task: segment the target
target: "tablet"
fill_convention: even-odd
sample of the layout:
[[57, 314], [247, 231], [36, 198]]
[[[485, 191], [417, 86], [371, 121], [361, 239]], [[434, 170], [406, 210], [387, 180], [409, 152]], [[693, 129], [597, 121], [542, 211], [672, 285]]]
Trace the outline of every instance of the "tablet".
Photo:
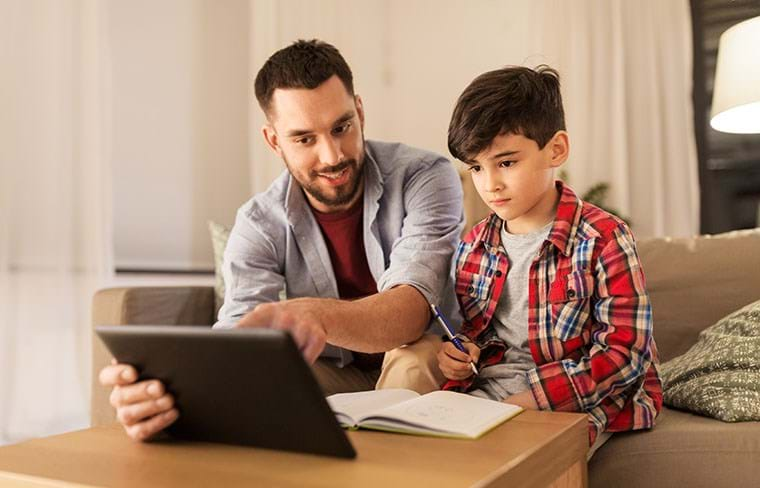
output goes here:
[[338, 423], [309, 367], [289, 334], [283, 331], [267, 329], [247, 329], [215, 330], [202, 326], [97, 326], [95, 332], [117, 360], [135, 366], [142, 379], [157, 378], [164, 382], [168, 391], [173, 394], [180, 416], [167, 430], [173, 436], [180, 439], [248, 445], [258, 447], [348, 458], [355, 458], [356, 452]]

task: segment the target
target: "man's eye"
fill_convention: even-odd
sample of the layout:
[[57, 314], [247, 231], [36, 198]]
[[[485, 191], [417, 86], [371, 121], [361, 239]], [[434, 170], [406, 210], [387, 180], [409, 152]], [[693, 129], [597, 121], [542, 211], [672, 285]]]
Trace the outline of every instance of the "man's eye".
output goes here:
[[468, 167], [468, 171], [472, 173], [476, 173], [480, 171], [480, 166], [476, 165], [471, 165]]
[[340, 134], [344, 133], [349, 129], [350, 125], [350, 123], [346, 123], [344, 124], [334, 128], [333, 131], [334, 134]]
[[499, 163], [500, 168], [501, 167], [508, 168], [512, 166], [517, 162], [513, 161], [503, 161]]
[[302, 145], [306, 145], [310, 143], [312, 138], [310, 137], [303, 137], [295, 140], [296, 143]]

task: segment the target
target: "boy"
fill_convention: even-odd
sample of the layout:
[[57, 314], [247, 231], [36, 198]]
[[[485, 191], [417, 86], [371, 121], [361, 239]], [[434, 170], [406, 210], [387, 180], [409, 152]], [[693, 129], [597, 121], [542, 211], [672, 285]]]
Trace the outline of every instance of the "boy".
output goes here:
[[[632, 233], [622, 220], [579, 199], [568, 186], [554, 179], [554, 172], [568, 157], [569, 141], [565, 126], [558, 72], [542, 65], [536, 69], [509, 67], [479, 75], [464, 91], [456, 104], [449, 127], [448, 144], [452, 155], [467, 164], [476, 190], [493, 212], [466, 235], [455, 254], [456, 291], [464, 321], [460, 334], [470, 355], [458, 351], [450, 342], [444, 343], [438, 354], [440, 368], [448, 380], [443, 388], [523, 406], [528, 409], [587, 412], [589, 421], [590, 456], [613, 432], [651, 428], [663, 402], [657, 370], [657, 351], [652, 335], [651, 309]], [[478, 365], [480, 375], [473, 376], [468, 362]]]

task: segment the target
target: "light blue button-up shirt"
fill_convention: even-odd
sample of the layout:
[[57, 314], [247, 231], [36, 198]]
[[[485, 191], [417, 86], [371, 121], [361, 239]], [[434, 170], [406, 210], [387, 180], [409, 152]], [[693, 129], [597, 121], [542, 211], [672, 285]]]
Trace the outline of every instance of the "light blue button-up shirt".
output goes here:
[[[368, 263], [379, 292], [403, 284], [414, 286], [431, 303], [437, 304], [458, 324], [459, 318], [453, 288], [452, 257], [464, 224], [462, 187], [457, 173], [450, 162], [442, 156], [401, 144], [367, 141], [364, 174], [365, 182], [363, 200], [363, 238]], [[329, 254], [322, 234], [299, 184], [286, 170], [266, 191], [253, 197], [239, 209], [224, 255], [223, 273], [226, 287], [224, 304], [220, 310], [216, 328], [230, 328], [259, 303], [279, 301], [282, 291], [287, 298], [310, 297], [340, 298]], [[350, 352], [334, 347], [327, 347], [323, 356], [339, 357], [339, 365], [351, 362]]]

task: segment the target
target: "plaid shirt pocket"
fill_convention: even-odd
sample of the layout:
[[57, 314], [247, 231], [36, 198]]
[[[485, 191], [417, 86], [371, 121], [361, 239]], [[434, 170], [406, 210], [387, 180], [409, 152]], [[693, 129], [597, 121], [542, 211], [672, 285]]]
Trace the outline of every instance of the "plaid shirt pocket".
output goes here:
[[557, 338], [564, 342], [580, 335], [590, 315], [590, 300], [594, 290], [594, 276], [586, 270], [578, 270], [560, 277], [553, 282], [550, 291], [550, 302], [552, 314], [553, 327]]
[[456, 288], [456, 293], [466, 321], [471, 321], [474, 317], [483, 315], [488, 304], [488, 297], [490, 290], [492, 278], [482, 274], [460, 270], [457, 277]]

